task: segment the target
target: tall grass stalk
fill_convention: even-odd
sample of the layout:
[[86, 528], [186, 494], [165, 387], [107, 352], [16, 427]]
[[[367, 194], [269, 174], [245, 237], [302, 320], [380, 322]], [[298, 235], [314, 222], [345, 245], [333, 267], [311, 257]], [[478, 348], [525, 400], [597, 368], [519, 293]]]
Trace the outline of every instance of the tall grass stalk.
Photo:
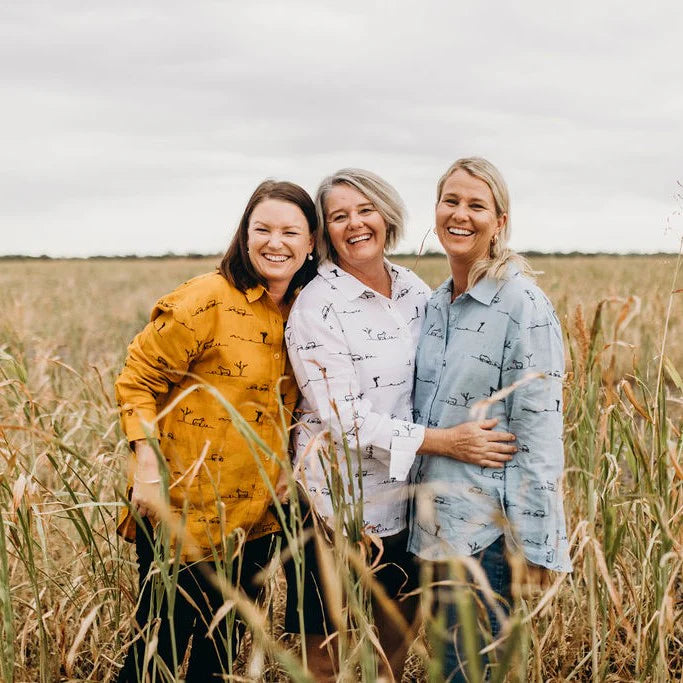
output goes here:
[[[679, 681], [683, 673], [683, 398], [679, 262], [653, 267], [639, 261], [553, 260], [533, 265], [547, 272], [541, 282], [564, 318], [568, 358], [565, 388], [566, 509], [572, 541], [574, 572], [536, 601], [520, 601], [497, 648], [494, 680]], [[204, 266], [191, 263], [192, 273], [179, 274], [188, 263], [4, 264], [0, 279], [5, 296], [0, 302], [0, 601], [0, 674], [4, 680], [114, 680], [133, 632], [130, 619], [137, 597], [137, 576], [130, 545], [120, 541], [114, 533], [128, 445], [119, 430], [109, 387], [120, 367], [126, 340], [140, 327], [152, 300]], [[372, 570], [362, 569], [363, 528], [357, 500], [342, 487], [355, 449], [347, 444], [329, 481], [346, 496], [337, 525], [347, 533], [335, 534], [328, 555], [338, 634], [332, 640], [341, 677], [372, 680], [380, 660], [368, 598], [374, 591]], [[308, 681], [298, 648], [278, 636], [282, 582], [273, 567], [267, 574], [278, 609], [253, 605], [232, 588], [226, 561], [215, 578], [223, 589], [228, 619], [237, 611], [253, 630], [253, 660], [245, 653], [231, 664], [232, 678]], [[284, 448], [270, 455], [246, 432], [256, 458], [277, 457], [289, 475], [290, 507], [275, 506], [285, 530], [283, 553], [293, 556], [300, 588], [304, 579], [301, 528], [302, 506]], [[438, 680], [440, 639], [430, 636], [427, 648], [417, 646], [407, 666], [409, 680]], [[433, 286], [444, 278], [448, 265], [423, 258], [417, 269]], [[174, 592], [174, 563], [159, 556], [157, 571], [162, 590]], [[74, 282], [73, 292], [94, 291], [86, 300], [49, 284], [66, 272]], [[221, 549], [225, 557], [241, 546], [235, 537]], [[428, 602], [432, 578], [425, 575], [422, 592]], [[427, 634], [438, 631], [438, 621], [428, 621]], [[35, 288], [25, 294], [27, 269]], [[180, 661], [167, 680], [183, 671]], [[653, 277], [642, 278], [644, 267]]]

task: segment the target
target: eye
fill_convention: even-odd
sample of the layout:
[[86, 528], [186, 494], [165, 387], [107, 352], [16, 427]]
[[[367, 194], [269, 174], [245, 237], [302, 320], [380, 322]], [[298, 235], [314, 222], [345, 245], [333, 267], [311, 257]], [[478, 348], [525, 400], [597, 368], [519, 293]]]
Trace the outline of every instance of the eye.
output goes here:
[[340, 214], [335, 214], [335, 215], [331, 217], [330, 221], [333, 222], [341, 222], [346, 219], [346, 215], [342, 213]]
[[373, 212], [376, 209], [369, 207], [364, 207], [359, 212], [360, 214], [365, 215], [366, 215]]
[[441, 201], [444, 201], [442, 202], [450, 206], [454, 206], [457, 205], [457, 201], [456, 200], [451, 198], [448, 198]]
[[477, 203], [473, 204], [470, 207], [476, 210], [482, 210], [486, 208], [482, 205]]
[[252, 228], [254, 232], [261, 233], [259, 234], [267, 233], [268, 231], [268, 229], [264, 227], [260, 226], [257, 226]]

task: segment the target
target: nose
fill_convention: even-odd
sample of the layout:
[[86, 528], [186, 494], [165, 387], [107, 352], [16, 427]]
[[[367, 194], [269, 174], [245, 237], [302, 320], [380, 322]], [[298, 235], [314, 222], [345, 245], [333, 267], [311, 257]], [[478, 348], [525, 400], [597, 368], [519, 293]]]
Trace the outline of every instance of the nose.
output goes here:
[[349, 224], [351, 228], [361, 227], [363, 223], [360, 213], [353, 211], [349, 217]]
[[455, 219], [459, 221], [467, 220], [467, 211], [465, 207], [462, 202], [460, 202], [454, 206], [452, 212]]
[[270, 232], [268, 245], [274, 248], [279, 248], [282, 244], [282, 234], [279, 230], [275, 230]]

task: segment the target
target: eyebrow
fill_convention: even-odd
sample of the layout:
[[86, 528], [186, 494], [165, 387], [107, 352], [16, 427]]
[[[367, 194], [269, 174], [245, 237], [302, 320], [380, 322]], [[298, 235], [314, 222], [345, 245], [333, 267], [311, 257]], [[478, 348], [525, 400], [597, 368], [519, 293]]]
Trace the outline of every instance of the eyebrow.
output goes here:
[[[252, 225], [261, 225], [265, 227], [272, 227], [271, 224], [261, 220], [257, 220], [252, 223]], [[287, 225], [281, 226], [284, 228], [301, 228], [304, 226], [295, 224], [290, 224], [292, 225]]]
[[[356, 209], [368, 207], [376, 208], [373, 202], [367, 201], [368, 202], [363, 202], [356, 205], [355, 206]], [[326, 210], [326, 215], [329, 216], [335, 213], [342, 212], [347, 209], [341, 208], [334, 209]]]
[[[470, 197], [468, 201], [472, 202], [487, 203], [487, 200], [483, 198], [478, 197], [474, 196], [476, 197]], [[447, 192], [442, 195], [442, 199], [448, 197], [461, 198], [459, 197], [461, 196], [456, 193], [452, 192]]]

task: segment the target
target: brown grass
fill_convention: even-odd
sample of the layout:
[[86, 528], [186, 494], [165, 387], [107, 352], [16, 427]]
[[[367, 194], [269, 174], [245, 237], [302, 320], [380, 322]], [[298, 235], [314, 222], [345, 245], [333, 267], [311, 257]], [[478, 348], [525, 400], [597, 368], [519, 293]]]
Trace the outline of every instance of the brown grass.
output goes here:
[[[135, 597], [135, 574], [130, 548], [115, 536], [115, 490], [120, 490], [126, 450], [112, 398], [112, 383], [122, 364], [127, 343], [142, 326], [155, 299], [189, 277], [211, 269], [216, 262], [215, 260], [3, 262], [0, 278], [0, 513], [0, 679], [21, 681], [110, 680], [122, 658]], [[674, 278], [675, 258], [634, 257], [535, 258], [541, 286], [554, 303], [565, 326], [567, 344], [566, 421], [566, 500], [575, 572], [556, 585], [537, 614], [533, 603], [521, 606], [521, 619], [535, 615], [519, 629], [519, 660], [508, 676], [515, 680], [680, 680], [683, 671], [683, 447], [681, 439], [683, 340], [680, 294], [674, 295], [664, 362], [660, 352]], [[444, 258], [422, 258], [415, 269], [433, 287], [446, 277], [447, 265]], [[414, 680], [427, 672], [416, 655], [409, 665]]]

